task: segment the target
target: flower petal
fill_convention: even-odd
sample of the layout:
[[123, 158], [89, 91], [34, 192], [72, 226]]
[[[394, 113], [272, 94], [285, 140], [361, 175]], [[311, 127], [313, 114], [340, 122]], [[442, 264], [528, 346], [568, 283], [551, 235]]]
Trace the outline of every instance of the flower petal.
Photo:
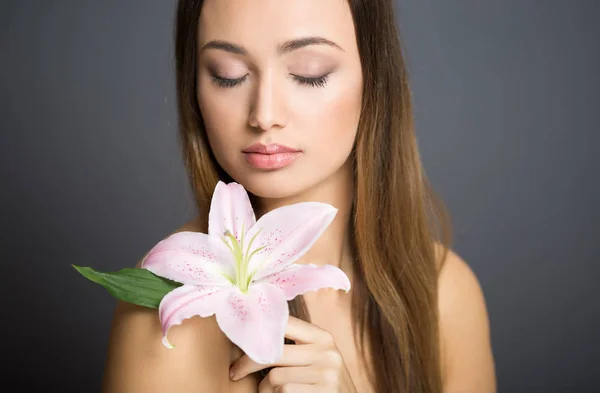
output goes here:
[[282, 289], [284, 293], [286, 300], [291, 300], [297, 296], [308, 291], [315, 291], [324, 288], [331, 288], [348, 292], [351, 286], [349, 279], [345, 273], [337, 267], [332, 265], [326, 265], [320, 266], [312, 264], [302, 265], [304, 264], [293, 264], [282, 271], [268, 276], [257, 282], [257, 284], [261, 283], [265, 281]]
[[282, 270], [300, 258], [313, 244], [335, 217], [337, 209], [328, 204], [316, 202], [302, 202], [281, 207], [273, 210], [261, 217], [246, 236], [251, 240], [256, 233], [259, 233], [252, 246], [253, 250], [264, 245], [264, 249], [256, 253], [250, 261], [249, 272], [255, 272], [254, 280], [258, 280], [269, 275]]
[[219, 309], [226, 298], [228, 291], [222, 287], [184, 285], [173, 290], [163, 297], [159, 306], [159, 317], [161, 322], [163, 333], [162, 343], [169, 348], [174, 347], [167, 339], [168, 330], [173, 326], [181, 324], [183, 320], [194, 316], [207, 317], [213, 315], [217, 309]]
[[240, 241], [243, 227], [247, 231], [255, 224], [255, 215], [246, 190], [238, 183], [233, 183], [226, 184], [220, 180], [215, 188], [211, 201], [209, 216], [209, 235], [215, 235], [222, 236], [227, 229]]
[[173, 234], [157, 243], [151, 250], [140, 265], [155, 274], [184, 284], [197, 285], [229, 285], [229, 281], [223, 276], [235, 277], [235, 268], [232, 254], [221, 240], [203, 233], [188, 231], [181, 231]]
[[261, 364], [273, 363], [283, 355], [284, 334], [289, 314], [289, 309], [282, 290], [265, 282], [260, 284], [251, 285], [247, 293], [243, 293], [236, 289], [230, 291], [226, 304], [223, 308], [219, 308], [216, 313], [216, 319], [221, 329], [231, 341], [243, 350], [253, 360]]

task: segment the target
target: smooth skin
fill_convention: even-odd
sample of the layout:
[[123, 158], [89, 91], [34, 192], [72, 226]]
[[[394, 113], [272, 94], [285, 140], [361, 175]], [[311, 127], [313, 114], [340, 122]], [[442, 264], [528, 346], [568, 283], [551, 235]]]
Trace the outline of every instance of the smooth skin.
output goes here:
[[[279, 206], [302, 201], [321, 201], [339, 208], [336, 218], [298, 263], [330, 264], [340, 267], [353, 282], [354, 276], [349, 229], [350, 213], [354, 186], [351, 166], [348, 159], [356, 134], [362, 100], [362, 74], [352, 17], [346, 0], [207, 0], [202, 9], [198, 34], [197, 98], [215, 158], [231, 177], [259, 198], [258, 216]], [[161, 342], [162, 332], [156, 310], [118, 302], [111, 331], [102, 391], [106, 393], [255, 392], [365, 393], [373, 391], [367, 380], [351, 330], [351, 294], [328, 289], [304, 294], [312, 324], [291, 317], [285, 333], [297, 345], [286, 345], [281, 361], [273, 365], [256, 365], [228, 340], [219, 328], [214, 317], [189, 319], [169, 330], [169, 339], [177, 348], [167, 350]], [[444, 393], [496, 393], [496, 386], [488, 317], [484, 296], [475, 274], [456, 253], [450, 252], [439, 274], [439, 303]], [[256, 142], [265, 144], [278, 143], [301, 149], [302, 153], [290, 166], [273, 171], [257, 170], [246, 161], [242, 149]], [[200, 231], [205, 217], [199, 217], [176, 230]], [[266, 367], [274, 367], [261, 383], [258, 371]], [[305, 37], [326, 38], [308, 43]]]
[[[288, 388], [289, 392], [356, 392], [354, 385], [335, 342], [333, 335], [325, 330], [294, 317], [290, 317], [284, 336], [294, 341], [295, 345], [285, 345], [283, 355], [279, 361], [270, 365], [275, 367], [267, 375], [259, 385], [259, 392], [270, 392]], [[243, 355], [230, 369], [230, 376], [232, 380], [236, 381], [250, 374], [264, 369], [265, 365], [254, 362], [247, 355]]]
[[[257, 371], [265, 366], [255, 364], [227, 339], [218, 326], [214, 317], [204, 318], [194, 317], [171, 329], [169, 333], [171, 341], [177, 345], [177, 350], [168, 350], [161, 344], [162, 332], [156, 310], [118, 301], [112, 326], [102, 389], [102, 393], [155, 393], [167, 391], [174, 393], [196, 391], [242, 393], [273, 391], [273, 385], [290, 385], [296, 387], [308, 378], [320, 380], [322, 384], [343, 385], [337, 391], [347, 393], [371, 391], [369, 385], [362, 379], [360, 371], [350, 371], [341, 367], [338, 354], [353, 352], [348, 348], [339, 346], [347, 341], [343, 334], [343, 328], [332, 329], [335, 333], [290, 317], [286, 331], [287, 338], [303, 340], [309, 348], [291, 354], [285, 345], [286, 353], [280, 364], [275, 365], [260, 386]], [[439, 303], [444, 393], [496, 393], [496, 377], [490, 338], [490, 330], [484, 295], [476, 276], [466, 262], [453, 252], [449, 252], [439, 277]], [[316, 309], [319, 299], [309, 307], [311, 314], [339, 316], [347, 315], [349, 307], [339, 304], [336, 309], [331, 303], [324, 303], [321, 310]], [[300, 373], [282, 371], [288, 368], [297, 368], [299, 363], [306, 367], [319, 354], [325, 354], [326, 362], [312, 364], [310, 377]], [[200, 231], [201, 227], [196, 219], [175, 231]], [[357, 360], [342, 355], [345, 364]], [[335, 326], [332, 322], [321, 319], [323, 325]], [[349, 375], [354, 386], [347, 384]], [[230, 370], [234, 370], [234, 377], [229, 377]]]

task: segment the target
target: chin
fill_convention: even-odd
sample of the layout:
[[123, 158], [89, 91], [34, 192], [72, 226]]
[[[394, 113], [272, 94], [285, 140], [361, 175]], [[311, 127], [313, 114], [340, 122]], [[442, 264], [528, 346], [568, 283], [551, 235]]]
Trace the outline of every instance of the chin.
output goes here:
[[311, 201], [313, 197], [319, 199], [323, 197], [323, 192], [316, 191], [323, 188], [326, 183], [339, 184], [347, 175], [346, 170], [350, 171], [350, 167], [343, 162], [338, 165], [327, 165], [313, 166], [293, 165], [273, 171], [261, 171], [249, 168], [243, 163], [237, 163], [229, 162], [225, 170], [234, 181], [240, 184], [250, 193], [259, 198], [267, 200], [280, 200], [280, 204], [290, 204], [302, 201]]
[[[304, 180], [298, 176], [278, 170], [271, 172], [259, 172], [244, 174], [240, 176], [233, 177], [235, 181], [241, 184], [247, 191], [260, 198], [271, 199], [291, 199], [303, 193], [315, 185]], [[310, 179], [314, 181], [318, 179]]]

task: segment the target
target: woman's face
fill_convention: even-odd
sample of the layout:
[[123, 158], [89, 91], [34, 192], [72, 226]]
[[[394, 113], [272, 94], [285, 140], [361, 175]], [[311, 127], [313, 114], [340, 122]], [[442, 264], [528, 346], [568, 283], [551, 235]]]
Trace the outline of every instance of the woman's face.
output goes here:
[[[355, 139], [362, 98], [362, 73], [351, 12], [346, 0], [206, 0], [201, 11], [198, 37], [197, 98], [207, 132], [210, 145], [219, 164], [236, 181], [258, 196], [266, 198], [282, 198], [297, 195], [325, 182], [331, 182], [347, 168], [346, 163]], [[279, 144], [284, 150], [276, 150]], [[258, 147], [253, 153], [251, 146]]]

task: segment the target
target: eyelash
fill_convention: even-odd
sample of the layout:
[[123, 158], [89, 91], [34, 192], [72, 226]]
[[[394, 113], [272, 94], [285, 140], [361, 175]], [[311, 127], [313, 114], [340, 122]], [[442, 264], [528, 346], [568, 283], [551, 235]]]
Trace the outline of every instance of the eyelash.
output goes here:
[[[328, 80], [329, 74], [326, 74], [320, 77], [311, 78], [294, 75], [292, 76], [299, 84], [314, 87], [324, 87]], [[218, 86], [224, 88], [231, 88], [236, 86], [242, 83], [246, 79], [247, 75], [244, 76], [244, 77], [236, 79], [221, 78], [217, 76], [212, 77], [213, 82]]]

